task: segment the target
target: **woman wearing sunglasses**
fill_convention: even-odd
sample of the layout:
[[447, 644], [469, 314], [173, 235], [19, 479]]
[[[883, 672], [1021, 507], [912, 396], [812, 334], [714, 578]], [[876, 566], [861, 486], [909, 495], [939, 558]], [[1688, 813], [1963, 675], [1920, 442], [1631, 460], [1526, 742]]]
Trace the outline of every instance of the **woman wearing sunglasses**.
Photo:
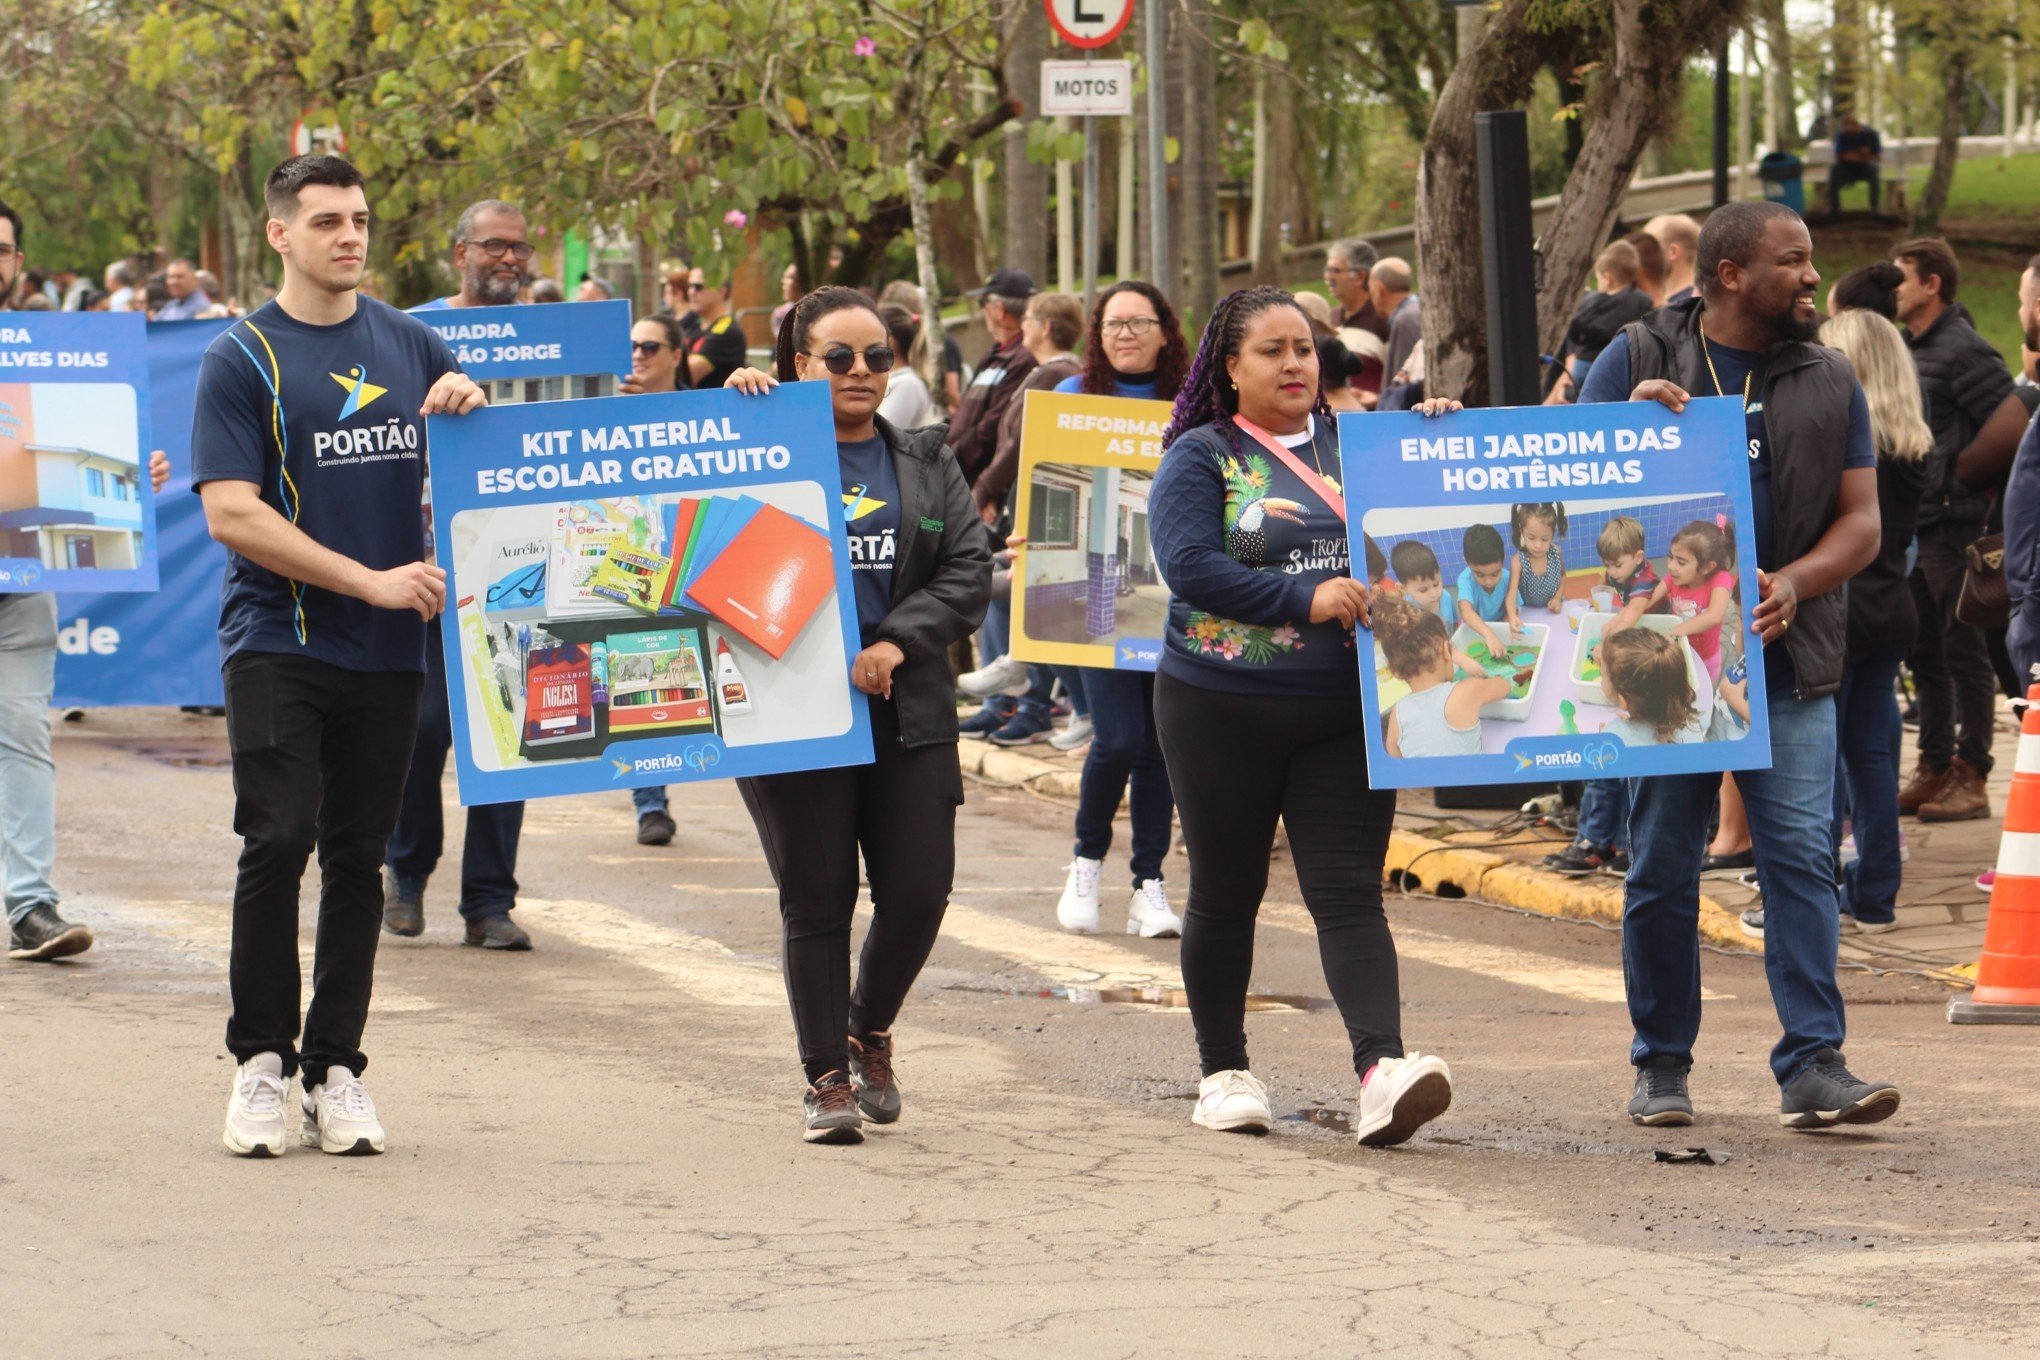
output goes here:
[[[1263, 287], [1230, 294], [1215, 310], [1177, 398], [1150, 500], [1153, 547], [1172, 597], [1155, 689], [1155, 721], [1182, 820], [1192, 868], [1180, 960], [1204, 1076], [1192, 1121], [1214, 1130], [1267, 1132], [1273, 1119], [1265, 1088], [1249, 1069], [1244, 1024], [1256, 926], [1278, 817], [1285, 827], [1301, 895], [1316, 929], [1328, 988], [1345, 1024], [1362, 1092], [1354, 1130], [1362, 1146], [1400, 1144], [1449, 1106], [1452, 1087], [1446, 1063], [1402, 1046], [1397, 956], [1382, 902], [1383, 865], [1396, 805], [1394, 791], [1369, 791], [1353, 627], [1370, 628], [1375, 601], [1350, 569], [1344, 486], [1365, 470], [1344, 468], [1309, 320], [1289, 292]], [[1458, 406], [1435, 399], [1419, 409], [1429, 416]]]
[[[1174, 800], [1154, 721], [1154, 677], [1151, 673], [1084, 668], [1081, 681], [1090, 710], [1092, 736], [1082, 772], [1075, 822], [1075, 846], [1056, 916], [1063, 930], [1091, 935], [1100, 929], [1100, 882], [1118, 808], [1131, 787], [1131, 890], [1126, 931], [1145, 938], [1174, 938], [1183, 928], [1164, 891], [1164, 864], [1172, 839]], [[1189, 367], [1189, 353], [1176, 313], [1160, 290], [1144, 281], [1120, 281], [1100, 294], [1091, 317], [1081, 370], [1054, 387], [1059, 392], [1174, 401]]]
[[[857, 290], [831, 286], [803, 296], [785, 318], [777, 336], [775, 377], [747, 367], [733, 373], [726, 384], [748, 395], [763, 395], [780, 381], [827, 381], [831, 395], [862, 647], [851, 664], [850, 683], [868, 697], [875, 760], [863, 766], [737, 780], [778, 888], [783, 924], [784, 970], [807, 1087], [803, 1099], [806, 1142], [861, 1142], [863, 1122], [892, 1123], [902, 1104], [893, 1069], [892, 1022], [935, 942], [953, 882], [956, 810], [963, 798], [948, 647], [977, 628], [988, 602], [990, 549], [941, 424], [903, 433], [876, 414], [897, 357], [876, 307]], [[852, 989], [849, 955], [861, 855], [874, 906]]]
[[631, 328], [631, 371], [620, 385], [620, 391], [631, 394], [672, 392], [678, 389], [678, 368], [685, 356], [683, 331], [677, 322], [665, 315], [655, 315], [638, 321]]

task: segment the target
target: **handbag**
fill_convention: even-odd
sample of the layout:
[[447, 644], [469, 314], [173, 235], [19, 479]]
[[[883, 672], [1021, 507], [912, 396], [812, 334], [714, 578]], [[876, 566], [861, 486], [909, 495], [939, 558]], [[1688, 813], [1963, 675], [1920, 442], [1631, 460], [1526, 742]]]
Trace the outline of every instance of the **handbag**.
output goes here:
[[1956, 605], [1956, 617], [1961, 623], [1987, 630], [2002, 630], [2009, 625], [2011, 610], [2007, 582], [2003, 571], [2004, 537], [2002, 532], [1981, 537], [1965, 548], [1966, 566]]

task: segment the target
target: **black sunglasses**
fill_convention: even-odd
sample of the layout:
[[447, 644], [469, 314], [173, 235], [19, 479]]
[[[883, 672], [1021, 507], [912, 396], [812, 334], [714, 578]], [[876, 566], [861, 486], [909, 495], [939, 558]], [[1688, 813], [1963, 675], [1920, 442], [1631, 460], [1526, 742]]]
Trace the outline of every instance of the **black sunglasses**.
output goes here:
[[[830, 373], [840, 376], [847, 375], [853, 370], [858, 352], [846, 346], [831, 349], [825, 354], [807, 356], [820, 360]], [[863, 354], [868, 370], [874, 374], [887, 372], [894, 366], [896, 359], [895, 351], [887, 345], [875, 345], [866, 349]]]
[[633, 354], [649, 357], [656, 354], [662, 349], [671, 348], [668, 343], [653, 341], [635, 341], [630, 343]]

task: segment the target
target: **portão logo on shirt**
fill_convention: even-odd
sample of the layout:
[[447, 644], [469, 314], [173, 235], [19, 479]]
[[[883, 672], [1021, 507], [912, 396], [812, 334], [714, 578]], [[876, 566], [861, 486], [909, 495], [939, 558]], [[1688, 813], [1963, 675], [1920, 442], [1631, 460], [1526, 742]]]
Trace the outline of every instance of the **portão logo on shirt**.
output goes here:
[[[852, 528], [848, 535], [848, 553], [852, 570], [868, 570], [889, 569], [896, 559], [897, 537], [895, 529], [889, 528], [882, 532], [873, 534], [859, 534]], [[849, 487], [842, 495], [846, 528], [886, 507], [887, 502], [868, 496], [866, 486], [859, 484]]]
[[[422, 441], [418, 425], [401, 414], [390, 414], [384, 423], [313, 433], [314, 457], [320, 466], [330, 466], [416, 458]], [[363, 365], [352, 365], [346, 374], [328, 372], [330, 377], [346, 394], [336, 420], [347, 422], [387, 394], [389, 388], [369, 382]]]

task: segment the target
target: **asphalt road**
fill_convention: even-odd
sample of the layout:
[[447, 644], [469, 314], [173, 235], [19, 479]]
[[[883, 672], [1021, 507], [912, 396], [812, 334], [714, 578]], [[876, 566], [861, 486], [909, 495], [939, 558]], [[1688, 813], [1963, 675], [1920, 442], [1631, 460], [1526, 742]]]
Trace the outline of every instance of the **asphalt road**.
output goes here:
[[[676, 844], [640, 849], [624, 795], [534, 803], [525, 827], [521, 918], [539, 949], [510, 957], [460, 947], [453, 860], [428, 891], [426, 936], [383, 940], [367, 1076], [391, 1135], [384, 1158], [238, 1161], [217, 1140], [232, 1068], [220, 1045], [234, 836], [219, 722], [150, 710], [95, 714], [59, 730], [61, 886], [100, 944], [76, 963], [0, 969], [0, 1356], [961, 1356], [2010, 1356], [2027, 1354], [2040, 1309], [2032, 1029], [1949, 1029], [1943, 988], [1916, 978], [1847, 975], [1853, 1066], [1904, 1088], [1898, 1117], [1864, 1132], [1786, 1133], [1764, 1058], [1776, 1028], [1758, 958], [1710, 954], [1693, 1129], [1631, 1128], [1618, 939], [1606, 930], [1459, 902], [1395, 900], [1408, 1042], [1453, 1064], [1455, 1106], [1415, 1144], [1362, 1150], [1340, 1129], [1358, 1094], [1292, 875], [1280, 855], [1258, 938], [1250, 1044], [1282, 1120], [1268, 1138], [1211, 1134], [1188, 1123], [1197, 1075], [1173, 942], [1062, 936], [1052, 918], [1069, 845], [1069, 811], [1017, 791], [971, 786], [957, 893], [935, 956], [897, 1029], [906, 1118], [854, 1148], [811, 1148], [798, 1139], [799, 1072], [778, 972], [774, 895], [731, 785], [675, 787]], [[1654, 1151], [1694, 1146], [1730, 1154], [1726, 1164], [1658, 1165]], [[1109, 925], [1126, 879], [1122, 857], [1107, 864]]]

